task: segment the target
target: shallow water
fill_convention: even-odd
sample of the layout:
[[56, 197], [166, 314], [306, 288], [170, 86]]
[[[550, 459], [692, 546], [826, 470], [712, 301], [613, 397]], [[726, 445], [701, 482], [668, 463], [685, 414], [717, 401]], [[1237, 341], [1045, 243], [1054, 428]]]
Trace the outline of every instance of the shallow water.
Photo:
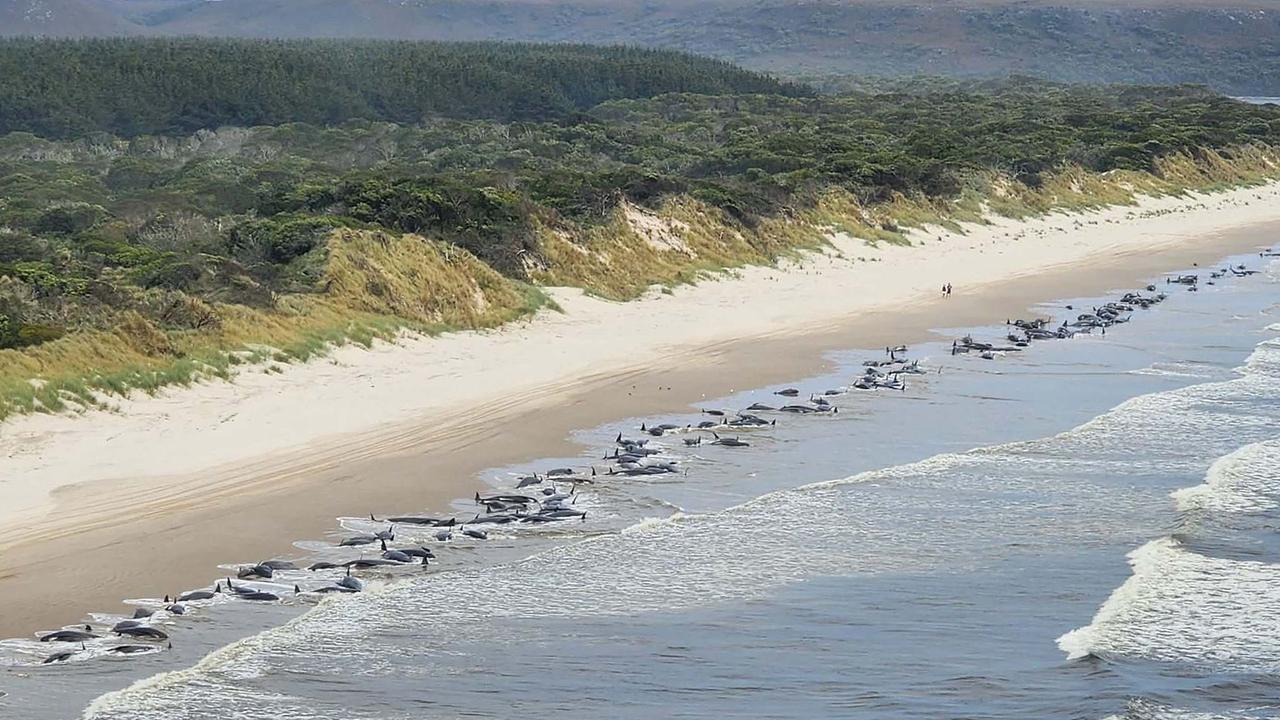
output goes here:
[[[494, 529], [488, 543], [455, 541], [432, 572], [404, 572], [362, 594], [286, 606], [224, 602], [166, 622], [176, 649], [141, 658], [103, 659], [92, 648], [72, 663], [51, 667], [12, 664], [0, 674], [0, 712], [26, 718], [92, 718], [367, 718], [506, 717], [528, 713], [575, 717], [1157, 718], [1274, 717], [1280, 661], [1280, 341], [1275, 265], [1265, 274], [1221, 281], [1194, 294], [1169, 285], [1170, 300], [1101, 335], [1045, 343], [992, 360], [948, 355], [949, 342], [911, 349], [935, 373], [910, 379], [907, 391], [838, 395], [838, 416], [780, 416], [776, 426], [739, 433], [751, 448], [683, 447], [678, 436], [661, 439], [688, 473], [647, 478], [606, 477], [580, 494], [589, 519], [540, 528]], [[536, 468], [595, 463], [618, 431], [635, 436], [638, 419], [581, 433], [591, 450], [579, 458], [548, 459]], [[805, 395], [848, 384], [874, 350], [840, 353], [838, 373], [797, 382]], [[9, 641], [4, 648], [10, 663], [38, 661], [49, 647]], [[765, 388], [707, 405], [730, 408], [779, 401]], [[1042, 308], [1059, 319], [1094, 301], [1075, 298]], [[944, 334], [1000, 339], [1001, 327], [948, 329]], [[512, 475], [535, 467], [494, 470], [495, 485], [509, 489]], [[381, 525], [349, 517], [343, 527], [365, 532]]]

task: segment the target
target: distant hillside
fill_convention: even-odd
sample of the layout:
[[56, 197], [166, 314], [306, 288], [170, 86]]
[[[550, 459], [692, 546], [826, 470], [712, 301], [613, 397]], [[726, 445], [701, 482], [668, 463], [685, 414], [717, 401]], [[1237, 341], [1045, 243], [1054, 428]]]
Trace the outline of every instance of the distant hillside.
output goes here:
[[1233, 94], [1280, 94], [1280, 12], [1272, 0], [1233, 0], [1199, 4], [1174, 0], [1100, 0], [920, 2], [913, 0], [577, 0], [52, 0], [0, 0], [0, 34], [74, 35], [181, 34], [253, 37], [350, 37], [406, 39], [618, 43], [685, 50], [728, 59], [751, 68], [791, 74], [865, 73], [886, 75], [939, 74], [982, 77], [1020, 73], [1067, 81], [1164, 83], [1203, 83]]
[[126, 16], [118, 5], [98, 0], [0, 0], [0, 36], [15, 35], [44, 35], [63, 36], [135, 34], [144, 30]]
[[13, 39], [0, 41], [0, 134], [19, 130], [54, 139], [102, 131], [128, 136], [189, 131], [226, 125], [259, 125], [293, 123], [337, 124], [355, 119], [416, 123], [435, 117], [510, 120], [547, 120], [567, 117], [610, 99], [643, 98], [674, 92], [713, 94], [767, 93], [799, 96], [807, 91], [717, 60], [670, 51], [594, 46], [322, 40], [271, 41], [236, 39]]

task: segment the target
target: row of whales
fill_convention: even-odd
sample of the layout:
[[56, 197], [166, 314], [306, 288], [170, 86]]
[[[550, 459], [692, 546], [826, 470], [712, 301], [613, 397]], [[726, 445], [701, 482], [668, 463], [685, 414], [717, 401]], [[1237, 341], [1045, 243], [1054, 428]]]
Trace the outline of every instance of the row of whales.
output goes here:
[[[757, 402], [739, 411], [702, 409], [707, 419], [694, 423], [642, 423], [638, 428], [643, 437], [630, 438], [619, 432], [601, 458], [604, 467], [560, 467], [516, 477], [512, 491], [473, 495], [478, 510], [471, 519], [409, 515], [367, 518], [378, 528], [346, 536], [332, 545], [334, 551], [354, 550], [360, 554], [339, 562], [320, 560], [302, 569], [289, 560], [271, 559], [237, 567], [234, 576], [221, 579], [210, 587], [165, 597], [150, 607], [137, 607], [132, 617], [99, 626], [87, 623], [38, 634], [40, 643], [63, 643], [73, 646], [47, 655], [40, 662], [55, 665], [83, 656], [148, 654], [172, 647], [169, 633], [156, 624], [188, 614], [191, 609], [226, 600], [268, 603], [307, 597], [361, 592], [367, 585], [357, 572], [411, 566], [426, 567], [437, 558], [434, 550], [420, 543], [393, 547], [399, 526], [427, 529], [435, 541], [448, 544], [458, 537], [480, 541], [489, 539], [482, 526], [535, 525], [573, 520], [586, 523], [589, 511], [578, 507], [579, 486], [620, 478], [687, 473], [680, 460], [657, 439], [680, 435], [685, 448], [706, 445], [737, 449], [751, 447], [752, 441], [742, 438], [752, 430], [776, 426], [777, 420], [766, 414], [835, 415], [840, 411], [829, 398], [855, 390], [906, 390], [906, 376], [926, 374], [919, 360], [907, 360], [907, 346], [885, 347], [885, 358], [864, 361], [863, 372], [846, 387], [810, 394], [807, 401], [775, 406]], [[1068, 338], [1128, 322], [1135, 311], [1152, 308], [1168, 297], [1151, 284], [1142, 291], [1131, 292], [1054, 326], [1049, 319], [1006, 320], [1008, 345], [979, 341], [969, 335], [952, 342], [952, 355], [974, 353], [991, 360], [999, 353], [1022, 351], [1035, 341]], [[1259, 272], [1239, 265], [1211, 272], [1207, 285], [1227, 277], [1243, 277]], [[1201, 278], [1193, 273], [1166, 277], [1166, 284], [1196, 289]], [[298, 579], [298, 573], [318, 574], [333, 570], [318, 584]], [[798, 399], [802, 393], [795, 387], [774, 391], [775, 396]], [[378, 554], [369, 558], [362, 549], [377, 546]], [[1269, 250], [1259, 254], [1265, 257], [1280, 255]]]

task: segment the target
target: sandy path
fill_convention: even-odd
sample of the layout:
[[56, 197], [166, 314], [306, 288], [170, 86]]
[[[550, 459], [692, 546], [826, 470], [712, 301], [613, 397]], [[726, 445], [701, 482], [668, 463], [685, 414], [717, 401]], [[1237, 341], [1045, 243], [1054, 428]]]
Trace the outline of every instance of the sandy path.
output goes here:
[[[119, 402], [119, 412], [19, 418], [0, 426], [0, 636], [66, 624], [89, 609], [108, 610], [121, 598], [162, 594], [208, 581], [217, 562], [246, 561], [289, 550], [294, 539], [324, 537], [338, 515], [444, 509], [452, 498], [469, 495], [479, 470], [547, 455], [579, 453], [565, 440], [571, 430], [627, 417], [677, 411], [698, 399], [809, 374], [822, 367], [824, 349], [917, 341], [935, 327], [1000, 320], [1037, 301], [1112, 289], [1159, 272], [1280, 240], [1280, 184], [1203, 197], [1150, 199], [1139, 206], [973, 228], [965, 235], [921, 233], [919, 246], [874, 248], [838, 238], [835, 251], [783, 269], [747, 268], [728, 278], [629, 303], [609, 303], [569, 290], [553, 291], [565, 311], [497, 331], [400, 340], [368, 351], [350, 347], [277, 375], [251, 369], [232, 383], [212, 383]], [[957, 295], [942, 301], [937, 291], [944, 282], [954, 283]]]

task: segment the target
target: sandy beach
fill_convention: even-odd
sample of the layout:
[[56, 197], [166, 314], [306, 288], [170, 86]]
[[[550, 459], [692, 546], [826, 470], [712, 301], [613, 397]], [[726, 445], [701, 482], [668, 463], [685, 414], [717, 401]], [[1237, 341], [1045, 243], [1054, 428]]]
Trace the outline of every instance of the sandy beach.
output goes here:
[[[852, 238], [835, 237], [830, 251], [778, 268], [745, 268], [725, 277], [627, 303], [609, 303], [566, 288], [551, 291], [564, 311], [491, 332], [403, 338], [371, 349], [339, 348], [329, 357], [274, 373], [253, 367], [236, 379], [113, 402], [114, 409], [75, 416], [29, 416], [0, 424], [0, 572], [0, 636], [24, 635], [74, 622], [88, 610], [114, 610], [122, 598], [160, 595], [209, 583], [218, 564], [297, 554], [290, 543], [333, 533], [335, 516], [441, 510], [476, 486], [484, 469], [539, 457], [579, 453], [568, 439], [570, 431], [628, 417], [679, 411], [704, 398], [811, 374], [823, 367], [825, 350], [918, 341], [933, 328], [1003, 320], [1040, 301], [1125, 287], [1156, 274], [1280, 241], [1280, 183], [1206, 196], [1148, 199], [1137, 206], [968, 227], [963, 235], [933, 229], [914, 234], [915, 246], [870, 246]], [[938, 289], [949, 281], [956, 293], [944, 300]]]

